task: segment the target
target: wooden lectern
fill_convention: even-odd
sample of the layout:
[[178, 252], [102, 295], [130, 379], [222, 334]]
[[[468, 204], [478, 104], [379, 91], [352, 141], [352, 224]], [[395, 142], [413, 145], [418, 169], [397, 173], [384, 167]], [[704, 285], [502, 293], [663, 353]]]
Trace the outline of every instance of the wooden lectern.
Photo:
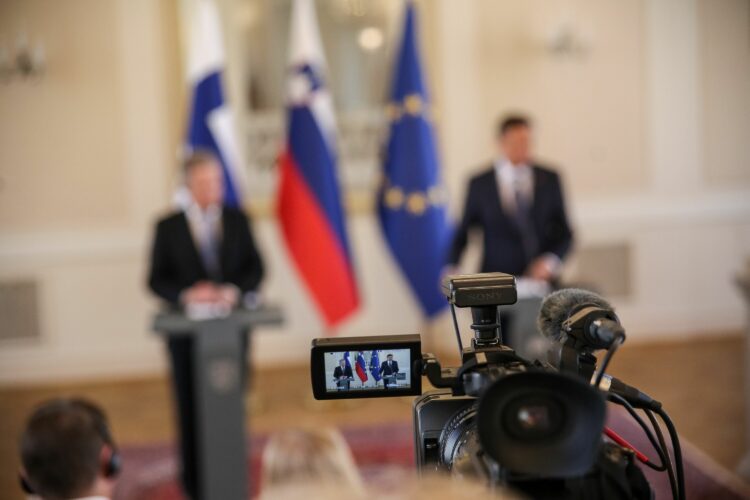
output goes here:
[[160, 313], [155, 316], [153, 328], [161, 337], [188, 336], [193, 337], [194, 397], [196, 406], [197, 426], [195, 439], [200, 455], [199, 483], [201, 488], [200, 500], [246, 500], [248, 496], [247, 462], [245, 444], [245, 437], [243, 365], [246, 361], [241, 354], [241, 336], [247, 334], [256, 326], [281, 324], [282, 314], [278, 308], [267, 307], [254, 310], [239, 309], [222, 318], [199, 320], [190, 319], [184, 313], [173, 311]]

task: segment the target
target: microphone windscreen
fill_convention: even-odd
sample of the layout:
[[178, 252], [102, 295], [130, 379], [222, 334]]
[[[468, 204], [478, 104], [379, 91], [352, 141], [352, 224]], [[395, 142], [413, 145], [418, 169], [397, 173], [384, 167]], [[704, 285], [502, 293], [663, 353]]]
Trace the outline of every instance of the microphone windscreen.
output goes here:
[[612, 310], [611, 305], [607, 301], [597, 294], [593, 292], [581, 289], [570, 288], [556, 291], [547, 296], [542, 303], [540, 311], [537, 319], [537, 327], [541, 334], [553, 341], [560, 341], [562, 334], [562, 325], [576, 308], [584, 304], [596, 306], [605, 309]]

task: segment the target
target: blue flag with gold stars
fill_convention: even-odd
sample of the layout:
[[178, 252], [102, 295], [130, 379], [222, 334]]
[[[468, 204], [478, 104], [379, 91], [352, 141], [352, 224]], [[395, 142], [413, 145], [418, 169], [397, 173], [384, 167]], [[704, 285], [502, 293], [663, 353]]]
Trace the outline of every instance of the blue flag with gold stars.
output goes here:
[[416, 15], [414, 6], [410, 1], [407, 6], [403, 36], [396, 60], [388, 113], [390, 121], [390, 134], [385, 153], [383, 182], [378, 197], [378, 212], [384, 234], [389, 246], [426, 316], [433, 317], [448, 303], [440, 291], [440, 275], [445, 262], [451, 232], [448, 225], [445, 206], [445, 191], [440, 181], [439, 166], [429, 115], [427, 91], [421, 69], [417, 46]]

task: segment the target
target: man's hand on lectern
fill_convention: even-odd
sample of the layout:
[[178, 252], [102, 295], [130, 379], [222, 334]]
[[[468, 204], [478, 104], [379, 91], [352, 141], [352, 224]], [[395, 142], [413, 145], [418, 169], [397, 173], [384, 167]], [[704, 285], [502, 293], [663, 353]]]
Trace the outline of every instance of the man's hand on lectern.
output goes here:
[[213, 283], [208, 281], [201, 281], [184, 290], [181, 295], [181, 302], [185, 305], [204, 303], [215, 303], [221, 301], [222, 295], [219, 287]]
[[221, 302], [233, 308], [238, 305], [241, 293], [238, 287], [232, 284], [223, 284], [218, 286], [219, 293]]
[[532, 261], [525, 273], [524, 276], [529, 277], [536, 280], [549, 281], [556, 277], [560, 270], [562, 264], [559, 257], [552, 253], [548, 253], [538, 257]]
[[181, 302], [186, 306], [200, 304], [220, 304], [232, 308], [238, 305], [240, 297], [240, 291], [234, 284], [218, 284], [208, 281], [201, 281], [183, 291], [181, 298]]

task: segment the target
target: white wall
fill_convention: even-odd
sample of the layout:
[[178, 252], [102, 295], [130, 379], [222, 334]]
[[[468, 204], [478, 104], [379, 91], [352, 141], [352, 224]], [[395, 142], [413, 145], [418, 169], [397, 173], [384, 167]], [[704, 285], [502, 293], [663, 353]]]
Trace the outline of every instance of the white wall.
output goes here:
[[[732, 280], [750, 253], [750, 155], [747, 150], [749, 129], [741, 126], [750, 114], [747, 103], [750, 75], [741, 57], [723, 58], [729, 45], [734, 56], [747, 56], [750, 26], [734, 21], [730, 38], [719, 36], [726, 20], [747, 15], [747, 5], [723, 0], [707, 22], [695, 1], [628, 2], [577, 0], [553, 4], [539, 0], [524, 2], [483, 1], [456, 3], [446, 0], [438, 2], [439, 102], [441, 109], [441, 142], [454, 209], [461, 207], [465, 179], [491, 155], [489, 135], [498, 113], [507, 110], [526, 110], [538, 121], [538, 152], [562, 168], [579, 247], [616, 243], [630, 246], [633, 257], [633, 295], [615, 301], [632, 341], [740, 329], [746, 316]], [[552, 33], [567, 22], [586, 45], [581, 53], [555, 57], [543, 48]], [[709, 90], [703, 86], [706, 79], [713, 83]], [[727, 124], [736, 125], [726, 137]], [[715, 178], [732, 179], [728, 182], [715, 182]]]
[[0, 33], [10, 41], [24, 28], [32, 39], [44, 41], [48, 61], [44, 77], [36, 82], [13, 81], [0, 86], [0, 280], [28, 279], [38, 281], [41, 339], [28, 341], [7, 341], [0, 345], [0, 380], [7, 383], [25, 380], [49, 380], [153, 371], [163, 366], [159, 343], [148, 335], [148, 313], [153, 307], [143, 289], [146, 236], [155, 213], [163, 207], [169, 193], [168, 180], [174, 166], [182, 90], [178, 69], [175, 7], [171, 1], [129, 0], [73, 0], [66, 2], [11, 0], [0, 3]]
[[[734, 123], [736, 110], [708, 105], [715, 96], [706, 94], [705, 71], [717, 22], [706, 27], [695, 1], [629, 2], [570, 1], [572, 14], [546, 9], [547, 2], [430, 1], [422, 20], [438, 117], [440, 146], [453, 212], [458, 212], [467, 176], [491, 156], [491, 124], [498, 111], [521, 106], [540, 120], [539, 152], [563, 166], [580, 246], [614, 242], [630, 244], [634, 255], [633, 295], [616, 303], [633, 341], [741, 328], [745, 315], [731, 279], [750, 249], [750, 173], [731, 164], [720, 171], [706, 151], [719, 144], [731, 149], [731, 160], [750, 166], [747, 150], [737, 149], [738, 140], [716, 141], [722, 116]], [[59, 98], [37, 106], [38, 92], [60, 91], [63, 76], [84, 86], [102, 84], [98, 73], [83, 72], [86, 54], [49, 34], [49, 72], [41, 87], [0, 86], [0, 173], [7, 191], [0, 191], [0, 278], [31, 277], [40, 281], [42, 340], [0, 344], [0, 384], [151, 373], [165, 369], [162, 348], [147, 327], [156, 303], [144, 292], [145, 261], [153, 217], [167, 206], [177, 141], [182, 132], [184, 85], [180, 78], [175, 1], [112, 0], [96, 22], [105, 26], [94, 35], [112, 46], [111, 67], [102, 66], [113, 86], [107, 89], [117, 111], [98, 121], [105, 136], [120, 141], [110, 155], [57, 165], [41, 162], [30, 144], [49, 148], [48, 136], [39, 137], [34, 128], [47, 117], [66, 112]], [[453, 341], [447, 316], [432, 326], [423, 323], [401, 276], [395, 271], [372, 213], [350, 215], [349, 228], [363, 299], [363, 310], [337, 330], [341, 336], [429, 332], [445, 346]], [[301, 362], [307, 358], [310, 338], [326, 333], [288, 259], [275, 220], [265, 217], [256, 221], [257, 236], [270, 271], [263, 290], [270, 301], [283, 305], [288, 319], [283, 328], [258, 331], [252, 355], [259, 364]], [[105, 194], [89, 209], [75, 212], [62, 200], [44, 201], [32, 182], [13, 184], [18, 175], [36, 165], [61, 169], [61, 184], [70, 169], [111, 174], [99, 185]], [[94, 20], [85, 17], [92, 5], [85, 0], [66, 2], [65, 7], [46, 0], [16, 1], [0, 6], [0, 31], [14, 24], [7, 20], [26, 16], [28, 29], [54, 30], [41, 21], [56, 10], [77, 12], [59, 21], [73, 31]], [[582, 33], [589, 35], [592, 51], [581, 60], [557, 60], [545, 52], [542, 42], [557, 17], [574, 16]], [[742, 95], [730, 75], [709, 84], [734, 89], [739, 103]], [[73, 115], [69, 132], [80, 142], [87, 136]], [[520, 52], [502, 48], [527, 39], [534, 49]], [[84, 104], [79, 113], [95, 118], [98, 109]], [[58, 63], [72, 54], [84, 58], [74, 65]], [[623, 85], [617, 78], [628, 69], [634, 72]], [[18, 118], [25, 108], [31, 110], [35, 120]], [[596, 77], [598, 84], [579, 85], [589, 76]], [[71, 181], [71, 194], [87, 186]], [[26, 215], [40, 204], [47, 213]], [[64, 120], [58, 120], [55, 131], [66, 131]], [[43, 182], [43, 170], [29, 178]], [[731, 13], [735, 4], [722, 0]], [[621, 40], [627, 31], [633, 44]], [[35, 200], [30, 209], [22, 200]], [[701, 120], [710, 112], [711, 124]], [[89, 221], [101, 213], [99, 224]]]

